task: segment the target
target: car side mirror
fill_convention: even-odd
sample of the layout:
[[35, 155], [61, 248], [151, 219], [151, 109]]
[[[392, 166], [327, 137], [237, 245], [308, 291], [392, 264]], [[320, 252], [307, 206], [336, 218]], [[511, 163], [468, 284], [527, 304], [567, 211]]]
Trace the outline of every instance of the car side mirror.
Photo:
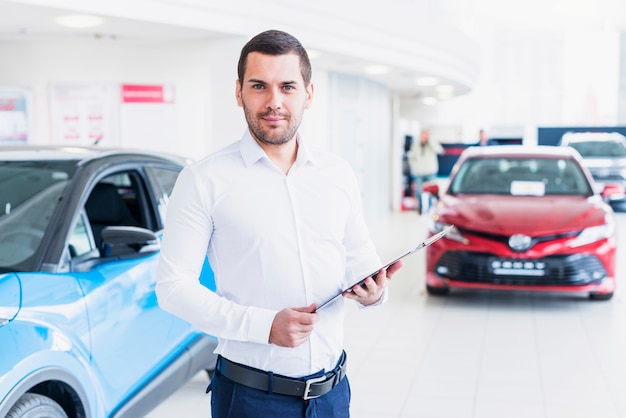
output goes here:
[[102, 240], [101, 255], [104, 257], [110, 257], [127, 255], [132, 254], [140, 254], [145, 255], [156, 252], [160, 249], [160, 242], [157, 236], [153, 231], [143, 228], [128, 226], [110, 226], [103, 229], [101, 233]]
[[438, 199], [439, 197], [439, 186], [437, 183], [433, 182], [426, 182], [422, 187], [422, 192], [430, 193]]

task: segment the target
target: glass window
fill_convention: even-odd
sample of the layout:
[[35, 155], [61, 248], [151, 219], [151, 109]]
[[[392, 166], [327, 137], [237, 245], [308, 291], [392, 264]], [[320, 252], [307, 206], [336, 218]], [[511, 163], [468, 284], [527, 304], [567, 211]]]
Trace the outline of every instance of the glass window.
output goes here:
[[85, 254], [89, 252], [93, 249], [89, 237], [89, 233], [83, 216], [80, 217], [73, 230], [70, 236], [69, 245], [70, 253], [72, 257], [77, 257]]
[[160, 167], [152, 167], [152, 171], [161, 187], [165, 192], [167, 196], [171, 195], [173, 189], [176, 181], [179, 174], [180, 170]]
[[592, 195], [592, 189], [579, 165], [572, 159], [530, 157], [526, 158], [512, 157], [470, 158], [462, 165], [452, 181], [450, 188], [451, 193], [474, 194], [493, 194], [538, 196], [549, 195]]
[[166, 211], [169, 198], [171, 194], [181, 169], [182, 168], [156, 167], [151, 167], [151, 173], [153, 174], [153, 178], [160, 184], [161, 194], [156, 196], [158, 204], [158, 211], [162, 222], [165, 222]]
[[583, 158], [626, 158], [626, 144], [621, 141], [581, 141], [579, 142], [573, 142], [569, 145], [578, 151]]
[[75, 164], [71, 162], [41, 161], [0, 161], [0, 270], [28, 270], [32, 268], [30, 261], [39, 248], [53, 214], [75, 169]]
[[150, 228], [150, 208], [143, 189], [143, 183], [138, 172], [134, 171], [127, 171], [113, 174], [102, 179], [94, 186], [85, 204], [85, 209], [94, 237], [97, 248], [101, 248], [102, 240], [101, 234], [103, 229], [110, 226], [128, 226]]

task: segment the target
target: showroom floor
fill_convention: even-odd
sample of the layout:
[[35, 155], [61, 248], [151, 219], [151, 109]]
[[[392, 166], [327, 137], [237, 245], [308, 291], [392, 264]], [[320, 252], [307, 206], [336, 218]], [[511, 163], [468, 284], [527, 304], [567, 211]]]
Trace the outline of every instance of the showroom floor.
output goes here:
[[[455, 292], [444, 298], [428, 297], [424, 290], [424, 252], [410, 256], [390, 286], [390, 301], [382, 307], [360, 311], [350, 304], [346, 318], [346, 349], [348, 353], [348, 374], [352, 389], [352, 418], [626, 418], [626, 289], [623, 283], [610, 302], [590, 301], [580, 296], [545, 294], [485, 292]], [[426, 235], [425, 218], [411, 211], [393, 215], [388, 222], [372, 229], [383, 259], [392, 257]], [[147, 418], [184, 417], [209, 417], [210, 396], [204, 393], [208, 380], [206, 374], [200, 374], [150, 414]], [[620, 235], [626, 240], [626, 214], [618, 214]], [[626, 260], [623, 245], [618, 259]], [[623, 269], [618, 260], [618, 277]]]

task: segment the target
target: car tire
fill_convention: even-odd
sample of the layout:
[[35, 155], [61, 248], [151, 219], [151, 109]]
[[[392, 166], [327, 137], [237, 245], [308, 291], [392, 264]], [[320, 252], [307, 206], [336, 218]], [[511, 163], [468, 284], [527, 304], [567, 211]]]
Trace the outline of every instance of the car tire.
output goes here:
[[30, 393], [26, 393], [18, 399], [9, 411], [5, 418], [68, 418], [68, 416], [58, 403], [48, 397], [38, 394]]
[[438, 287], [427, 285], [426, 284], [426, 289], [429, 295], [436, 296], [444, 296], [449, 294], [450, 289], [447, 287]]
[[613, 297], [614, 293], [613, 292], [609, 293], [599, 293], [591, 292], [589, 295], [589, 299], [592, 300], [604, 301], [609, 300]]

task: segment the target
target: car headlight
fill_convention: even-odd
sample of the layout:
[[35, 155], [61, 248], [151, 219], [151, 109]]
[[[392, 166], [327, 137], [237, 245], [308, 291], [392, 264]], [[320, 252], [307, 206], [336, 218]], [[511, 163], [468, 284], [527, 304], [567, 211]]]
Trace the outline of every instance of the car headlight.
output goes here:
[[586, 228], [575, 238], [569, 246], [573, 248], [583, 246], [589, 244], [608, 238], [612, 236], [614, 232], [614, 227], [613, 222], [610, 221], [605, 224]]
[[[466, 238], [465, 238], [459, 229], [455, 225], [448, 233], [445, 238], [457, 241], [467, 245], [470, 241]], [[432, 219], [430, 219], [429, 226], [429, 231], [434, 234], [437, 234], [450, 225], [449, 224]]]

